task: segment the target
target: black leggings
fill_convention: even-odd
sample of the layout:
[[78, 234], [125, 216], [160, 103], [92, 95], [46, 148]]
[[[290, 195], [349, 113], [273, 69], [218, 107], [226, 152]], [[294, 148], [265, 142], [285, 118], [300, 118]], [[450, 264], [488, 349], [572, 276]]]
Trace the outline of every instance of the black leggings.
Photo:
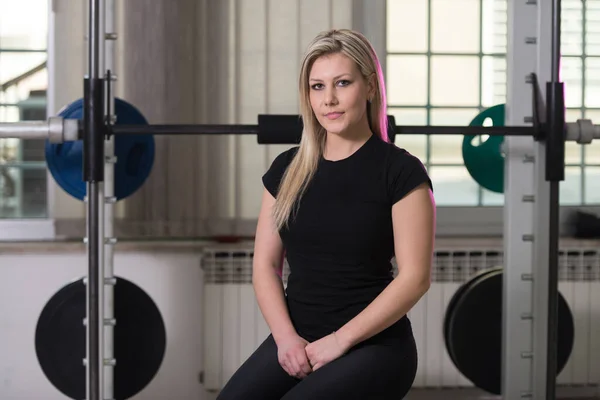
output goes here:
[[414, 338], [410, 333], [393, 345], [367, 341], [354, 347], [344, 355], [310, 374], [304, 380], [289, 376], [278, 363], [277, 354], [277, 347], [271, 334], [234, 374], [219, 394], [217, 400], [373, 400], [401, 400], [409, 391], [414, 381], [417, 368], [417, 353]]

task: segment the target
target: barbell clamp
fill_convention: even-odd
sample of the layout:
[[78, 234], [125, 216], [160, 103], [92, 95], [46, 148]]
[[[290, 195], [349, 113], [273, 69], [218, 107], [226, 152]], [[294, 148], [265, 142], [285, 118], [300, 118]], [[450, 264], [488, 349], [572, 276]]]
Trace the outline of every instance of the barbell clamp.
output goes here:
[[595, 139], [600, 139], [600, 126], [594, 126], [591, 120], [587, 119], [578, 119], [577, 122], [564, 124], [566, 125], [565, 139], [568, 140], [575, 141], [579, 144], [589, 144]]

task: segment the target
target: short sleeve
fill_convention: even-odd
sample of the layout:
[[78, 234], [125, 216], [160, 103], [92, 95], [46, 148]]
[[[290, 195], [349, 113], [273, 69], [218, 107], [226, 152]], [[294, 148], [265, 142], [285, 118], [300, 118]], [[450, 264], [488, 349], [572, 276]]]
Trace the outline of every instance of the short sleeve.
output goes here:
[[281, 153], [274, 159], [269, 168], [262, 177], [263, 184], [272, 196], [276, 198], [282, 178], [289, 165], [297, 152], [298, 148], [297, 146]]
[[405, 151], [397, 152], [391, 163], [389, 174], [389, 191], [393, 205], [400, 200], [410, 192], [421, 184], [426, 183], [433, 191], [433, 186], [429, 176], [422, 162], [416, 157]]

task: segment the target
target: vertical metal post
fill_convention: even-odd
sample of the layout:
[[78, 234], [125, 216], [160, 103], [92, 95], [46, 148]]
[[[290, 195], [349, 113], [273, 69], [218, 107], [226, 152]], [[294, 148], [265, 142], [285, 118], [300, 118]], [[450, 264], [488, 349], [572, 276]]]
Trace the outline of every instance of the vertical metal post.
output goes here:
[[[533, 359], [532, 398], [537, 399], [544, 399], [553, 394], [547, 392], [548, 342], [548, 292], [550, 275], [549, 268], [551, 255], [549, 244], [551, 223], [548, 218], [551, 206], [550, 186], [546, 180], [547, 159], [546, 152], [546, 144], [545, 140], [535, 141], [535, 221], [534, 225], [535, 231], [533, 274]], [[536, 70], [542, 102], [545, 103], [546, 88], [544, 83], [550, 79], [551, 41], [552, 30], [551, 19], [551, 8], [548, 2], [538, 2], [537, 9], [537, 61]], [[540, 117], [544, 123], [547, 117], [544, 108], [540, 112]]]
[[560, 58], [561, 18], [561, 0], [552, 0], [551, 25], [551, 64], [550, 78], [546, 90], [547, 123], [546, 152], [546, 179], [549, 183], [550, 189], [550, 201], [548, 217], [549, 223], [549, 236], [548, 241], [549, 253], [548, 276], [547, 336], [546, 399], [556, 399], [555, 393], [557, 369], [558, 295], [558, 265], [559, 243], [559, 189], [560, 181], [564, 180], [564, 157], [565, 149], [564, 126], [564, 86], [559, 80]]
[[[508, 136], [505, 140], [504, 268], [503, 274], [502, 327], [502, 395], [504, 399], [516, 400], [524, 398], [531, 398], [532, 382], [532, 343], [533, 339], [532, 318], [533, 313], [532, 294], [532, 276], [534, 228], [533, 219], [534, 204], [524, 200], [534, 193], [534, 155], [533, 138]], [[537, 10], [535, 3], [516, 0], [508, 0], [508, 9], [507, 100], [506, 125], [517, 126], [526, 126], [532, 114], [531, 85], [527, 84], [529, 75], [536, 70], [537, 58], [535, 48]]]
[[[113, 231], [114, 211], [114, 165], [116, 161], [114, 153], [114, 135], [109, 139], [105, 140], [104, 193], [105, 198], [104, 213], [104, 236], [107, 240], [104, 244], [104, 272], [103, 276], [104, 284], [103, 299], [104, 317], [106, 321], [114, 321], [114, 275]], [[115, 18], [116, 8], [115, 0], [105, 0], [106, 6], [104, 17], [104, 70], [111, 71], [111, 78], [106, 77], [107, 87], [111, 89], [105, 93], [105, 101], [109, 108], [105, 114], [115, 115], [114, 92], [112, 78], [115, 62], [115, 43], [117, 39]], [[115, 361], [114, 332], [114, 327], [113, 323], [107, 323], [104, 329], [104, 358], [112, 361], [105, 366], [104, 375], [104, 399], [114, 399], [114, 367]]]
[[88, 75], [84, 81], [84, 123], [83, 146], [83, 178], [87, 183], [87, 237], [88, 271], [86, 291], [87, 297], [87, 376], [87, 400], [103, 400], [102, 381], [103, 358], [101, 342], [103, 325], [102, 310], [100, 302], [103, 283], [100, 278], [101, 270], [103, 234], [100, 221], [103, 195], [104, 139], [103, 84], [99, 73], [100, 69], [100, 17], [104, 4], [102, 0], [88, 0]]

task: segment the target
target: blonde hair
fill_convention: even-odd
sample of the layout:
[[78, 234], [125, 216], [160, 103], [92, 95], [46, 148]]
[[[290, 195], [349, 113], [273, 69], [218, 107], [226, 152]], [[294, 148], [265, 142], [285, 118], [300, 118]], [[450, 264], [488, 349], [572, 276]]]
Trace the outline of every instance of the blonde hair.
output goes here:
[[375, 92], [373, 98], [367, 104], [367, 114], [371, 131], [383, 140], [388, 142], [385, 89], [382, 70], [377, 54], [368, 40], [358, 32], [346, 29], [335, 29], [320, 33], [310, 42], [301, 65], [299, 80], [300, 110], [303, 123], [303, 131], [298, 151], [284, 174], [282, 178], [273, 212], [276, 227], [280, 229], [286, 226], [293, 212], [297, 211], [300, 199], [314, 175], [325, 146], [326, 132], [317, 119], [311, 107], [310, 98], [309, 76], [313, 64], [318, 58], [335, 53], [340, 53], [353, 60], [365, 80], [375, 73], [376, 79]]

